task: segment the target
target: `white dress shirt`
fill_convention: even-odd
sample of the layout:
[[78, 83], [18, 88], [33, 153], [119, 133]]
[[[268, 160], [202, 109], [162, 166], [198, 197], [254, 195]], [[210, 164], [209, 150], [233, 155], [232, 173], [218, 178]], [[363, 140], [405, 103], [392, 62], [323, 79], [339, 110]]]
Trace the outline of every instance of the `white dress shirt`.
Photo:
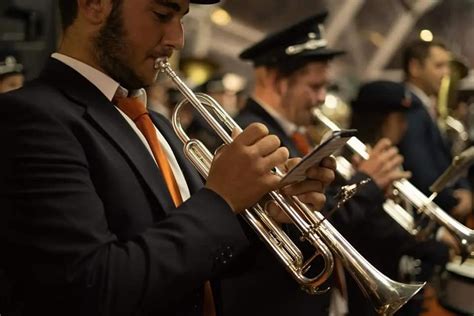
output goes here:
[[428, 96], [425, 92], [416, 86], [410, 83], [407, 83], [409, 90], [419, 98], [426, 109], [434, 121], [438, 120], [437, 119], [436, 106], [434, 103], [434, 100]]
[[[78, 60], [59, 53], [54, 53], [51, 57], [71, 67], [93, 84], [105, 95], [108, 100], [112, 101], [117, 89], [122, 88], [119, 83], [107, 75], [96, 69]], [[159, 130], [155, 127], [156, 132], [161, 145], [168, 159], [172, 170], [177, 182], [183, 201], [186, 201], [190, 196], [189, 188], [175, 156], [166, 140]], [[145, 137], [132, 120], [123, 112], [117, 107], [115, 107], [139, 137], [146, 148], [152, 157], [156, 162], [150, 147]], [[145, 89], [140, 89], [134, 93], [146, 104], [147, 99]]]

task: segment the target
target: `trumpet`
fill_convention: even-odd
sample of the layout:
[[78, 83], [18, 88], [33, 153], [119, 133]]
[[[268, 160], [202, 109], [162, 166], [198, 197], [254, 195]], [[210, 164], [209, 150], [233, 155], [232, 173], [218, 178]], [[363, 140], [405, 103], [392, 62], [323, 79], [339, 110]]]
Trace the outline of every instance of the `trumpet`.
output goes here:
[[[381, 273], [359, 254], [325, 218], [321, 213], [312, 211], [296, 197], [283, 196], [278, 190], [269, 193], [266, 200], [270, 199], [278, 205], [292, 221], [301, 234], [300, 240], [309, 242], [315, 250], [314, 254], [306, 259], [300, 250], [291, 239], [271, 217], [267, 214], [264, 202], [258, 203], [251, 208], [244, 211], [243, 216], [264, 242], [275, 254], [286, 269], [305, 291], [311, 294], [316, 294], [320, 292], [319, 288], [331, 275], [334, 265], [334, 254], [338, 257], [344, 266], [356, 280], [364, 294], [371, 300], [376, 311], [382, 315], [391, 315], [402, 306], [424, 286], [424, 284], [403, 284], [392, 280]], [[156, 61], [155, 67], [168, 75], [185, 98], [175, 107], [172, 117], [173, 128], [184, 145], [184, 152], [187, 157], [205, 179], [208, 174], [213, 156], [205, 146], [198, 140], [190, 138], [183, 129], [180, 120], [180, 112], [184, 105], [190, 103], [204, 118], [227, 145], [233, 140], [228, 131], [242, 130], [214, 99], [207, 95], [193, 92], [182, 81], [171, 68], [166, 58], [161, 58]], [[313, 260], [319, 256], [323, 257], [324, 265], [322, 271], [313, 277], [306, 274]], [[276, 168], [275, 173], [280, 175], [283, 173]]]
[[469, 74], [469, 68], [462, 58], [454, 56], [450, 63], [450, 70], [449, 75], [444, 76], [442, 80], [438, 95], [437, 109], [439, 114], [438, 122], [438, 126], [441, 132], [450, 140], [452, 144], [450, 149], [453, 155], [457, 155], [469, 145], [469, 134], [464, 123], [460, 120], [452, 116], [452, 109], [455, 108], [456, 102], [458, 95], [460, 81]]
[[[449, 215], [437, 205], [433, 201], [442, 185], [446, 184], [446, 176], [439, 180], [444, 184], [436, 182], [431, 188], [434, 193], [429, 197], [426, 196], [406, 179], [402, 179], [394, 182], [393, 185], [394, 189], [393, 196], [400, 197], [406, 205], [401, 205], [392, 199], [387, 199], [383, 206], [385, 212], [389, 215], [406, 230], [414, 236], [422, 238], [425, 237], [436, 223], [446, 228], [450, 234], [454, 237], [461, 251], [460, 255], [464, 260], [474, 256], [474, 231], [460, 223]], [[357, 154], [363, 159], [368, 159], [369, 157], [366, 146], [357, 137], [352, 137], [346, 144], [353, 152]], [[313, 114], [315, 118], [331, 131], [337, 130], [341, 129], [318, 109], [314, 109]], [[338, 171], [345, 178], [349, 177], [355, 171], [350, 163], [342, 157], [337, 157]], [[411, 209], [412, 209], [428, 217], [430, 221], [426, 227], [420, 227], [415, 220], [412, 214]], [[465, 155], [473, 156], [469, 150]]]

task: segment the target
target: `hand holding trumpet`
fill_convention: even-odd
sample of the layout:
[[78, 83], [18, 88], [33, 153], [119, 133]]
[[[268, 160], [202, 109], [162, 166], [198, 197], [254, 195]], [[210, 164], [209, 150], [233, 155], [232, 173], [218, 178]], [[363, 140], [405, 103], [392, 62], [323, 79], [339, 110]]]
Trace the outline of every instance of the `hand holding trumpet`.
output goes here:
[[[268, 130], [263, 124], [255, 123], [248, 126], [240, 135], [234, 135], [234, 141], [223, 147], [216, 155], [210, 169], [206, 187], [216, 192], [230, 205], [234, 212], [239, 213], [255, 204], [267, 193], [279, 187], [280, 177], [271, 172], [274, 167], [278, 167], [285, 172], [296, 166], [301, 159], [299, 158], [288, 159], [288, 150], [281, 146], [280, 140], [274, 135], [270, 135]], [[325, 187], [334, 180], [336, 164], [334, 158], [326, 157], [320, 165], [310, 168], [307, 172], [308, 178], [304, 181], [281, 188], [283, 194], [297, 196], [302, 202], [306, 203], [314, 209], [319, 210], [324, 204], [326, 199], [324, 193]], [[277, 206], [270, 203], [267, 210], [277, 221], [290, 222], [286, 215], [281, 212]]]
[[403, 162], [403, 158], [399, 153], [397, 148], [387, 139], [383, 138], [377, 142], [373, 149], [369, 151], [370, 156], [367, 160], [363, 160], [358, 157], [354, 159], [356, 169], [369, 175], [380, 189], [389, 194], [392, 192], [392, 183], [397, 180], [411, 177], [411, 172], [402, 170], [401, 166]]

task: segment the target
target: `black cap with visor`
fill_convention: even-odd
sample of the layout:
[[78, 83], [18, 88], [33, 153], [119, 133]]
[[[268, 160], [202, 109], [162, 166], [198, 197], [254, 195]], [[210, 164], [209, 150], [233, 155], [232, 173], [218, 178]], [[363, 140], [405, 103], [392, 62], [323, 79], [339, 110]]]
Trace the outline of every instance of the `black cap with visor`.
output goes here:
[[220, 2], [220, 0], [191, 0], [190, 3], [199, 4], [215, 4]]

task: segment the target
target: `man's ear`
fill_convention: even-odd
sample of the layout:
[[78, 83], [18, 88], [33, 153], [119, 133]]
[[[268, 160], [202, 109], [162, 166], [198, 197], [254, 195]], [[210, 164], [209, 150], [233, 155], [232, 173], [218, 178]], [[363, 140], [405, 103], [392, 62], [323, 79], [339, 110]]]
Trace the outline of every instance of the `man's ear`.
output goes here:
[[411, 59], [408, 64], [409, 74], [411, 74], [411, 76], [416, 78], [419, 77], [420, 74], [422, 70], [423, 66], [419, 60], [417, 59]]
[[89, 23], [93, 25], [100, 25], [104, 23], [107, 19], [111, 11], [113, 6], [112, 4], [112, 0], [78, 0], [78, 16], [85, 20]]
[[264, 69], [265, 75], [264, 73], [263, 77], [265, 80], [266, 86], [268, 86], [279, 95], [281, 96], [282, 92], [286, 91], [287, 87], [287, 80], [283, 77], [280, 75], [279, 71], [275, 68], [269, 67], [265, 67]]
[[287, 77], [277, 76], [276, 76], [274, 81], [275, 87], [275, 89], [280, 96], [281, 96], [285, 95], [288, 89], [289, 81]]

